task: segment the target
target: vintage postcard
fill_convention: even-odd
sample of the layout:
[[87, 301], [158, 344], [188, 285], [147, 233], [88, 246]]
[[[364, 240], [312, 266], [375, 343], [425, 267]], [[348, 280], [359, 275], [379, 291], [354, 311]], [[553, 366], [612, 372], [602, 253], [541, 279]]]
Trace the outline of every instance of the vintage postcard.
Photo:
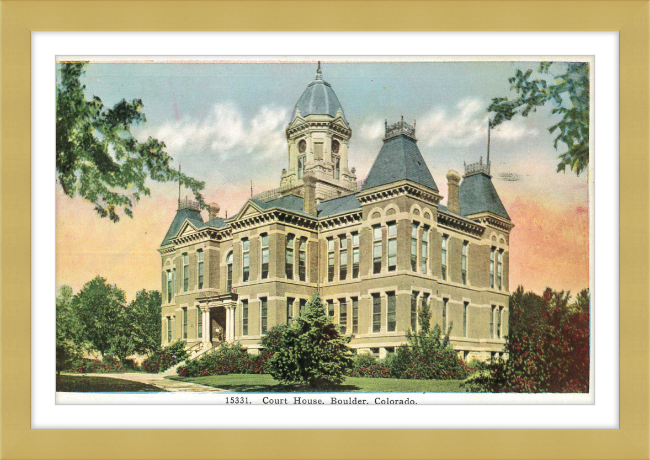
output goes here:
[[56, 65], [56, 308], [57, 404], [157, 402], [172, 402], [182, 393], [191, 393], [197, 403], [244, 405], [408, 405], [434, 403], [451, 397], [502, 394], [544, 395], [547, 402], [593, 403], [593, 299], [590, 222], [593, 217], [593, 59], [589, 57], [471, 58], [268, 58], [262, 59], [98, 57], [60, 56]]

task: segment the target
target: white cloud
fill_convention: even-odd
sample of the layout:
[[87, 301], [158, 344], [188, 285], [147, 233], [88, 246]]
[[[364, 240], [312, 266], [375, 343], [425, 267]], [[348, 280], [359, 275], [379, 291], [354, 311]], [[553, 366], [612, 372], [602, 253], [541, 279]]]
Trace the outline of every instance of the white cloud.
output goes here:
[[[444, 108], [436, 108], [424, 116], [422, 120], [417, 122], [417, 136], [422, 144], [430, 147], [442, 145], [454, 147], [467, 147], [487, 142], [487, 131], [488, 115], [485, 110], [485, 106], [479, 99], [470, 98], [460, 101], [451, 111]], [[520, 119], [515, 119], [501, 125], [492, 131], [492, 136], [508, 141], [513, 141], [537, 135], [537, 130], [530, 128]]]
[[367, 122], [363, 123], [359, 129], [359, 134], [361, 138], [369, 140], [373, 139], [377, 139], [381, 138], [384, 133], [384, 126], [381, 120], [375, 120], [377, 121]]
[[219, 103], [203, 118], [187, 116], [179, 120], [167, 123], [149, 134], [165, 142], [169, 151], [173, 156], [185, 157], [190, 155], [205, 154], [216, 154], [222, 159], [237, 157], [253, 153], [259, 158], [286, 153], [286, 142], [283, 129], [288, 119], [287, 109], [275, 108], [266, 106], [259, 109], [252, 119], [247, 120], [233, 103]]

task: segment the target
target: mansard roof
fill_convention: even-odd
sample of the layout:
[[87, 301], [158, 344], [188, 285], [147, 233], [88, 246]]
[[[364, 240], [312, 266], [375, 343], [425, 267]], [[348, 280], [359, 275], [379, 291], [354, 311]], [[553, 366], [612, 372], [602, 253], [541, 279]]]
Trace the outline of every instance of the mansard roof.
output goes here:
[[365, 180], [361, 191], [406, 179], [437, 191], [437, 186], [416, 143], [415, 139], [405, 134], [400, 134], [390, 138], [384, 139], [384, 143], [378, 155]]
[[361, 209], [361, 205], [355, 194], [350, 194], [339, 197], [318, 203], [316, 206], [318, 217], [322, 218], [355, 210]]
[[178, 209], [173, 221], [164, 239], [161, 244], [161, 247], [171, 243], [171, 239], [177, 235], [183, 224], [186, 220], [198, 228], [202, 227], [204, 223], [200, 211], [189, 208]]
[[490, 212], [506, 219], [511, 220], [491, 180], [491, 176], [481, 172], [464, 177], [460, 185], [459, 192], [459, 197], [460, 213], [464, 216], [472, 215], [483, 212]]

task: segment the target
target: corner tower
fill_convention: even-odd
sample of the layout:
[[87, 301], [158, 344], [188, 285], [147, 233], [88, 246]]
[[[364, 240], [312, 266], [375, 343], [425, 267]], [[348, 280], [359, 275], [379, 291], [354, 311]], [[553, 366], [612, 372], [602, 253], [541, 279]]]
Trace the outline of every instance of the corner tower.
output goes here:
[[341, 105], [330, 84], [324, 81], [319, 63], [315, 79], [308, 85], [296, 104], [289, 124], [286, 129], [289, 161], [288, 169], [283, 170], [280, 187], [283, 194], [295, 193], [302, 189], [305, 175], [310, 175], [315, 178], [316, 199], [321, 200], [356, 191], [357, 186], [354, 168], [350, 169], [348, 163], [348, 146], [352, 131], [346, 119]]

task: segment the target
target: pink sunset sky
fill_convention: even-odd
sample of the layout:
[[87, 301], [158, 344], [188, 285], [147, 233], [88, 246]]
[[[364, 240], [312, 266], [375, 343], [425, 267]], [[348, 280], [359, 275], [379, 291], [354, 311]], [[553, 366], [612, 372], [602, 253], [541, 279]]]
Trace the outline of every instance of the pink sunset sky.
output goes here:
[[[109, 106], [122, 99], [142, 98], [148, 122], [133, 131], [138, 138], [151, 135], [165, 142], [171, 156], [182, 163], [183, 171], [206, 183], [204, 194], [207, 202], [218, 202], [222, 215], [233, 216], [249, 198], [251, 179], [255, 193], [277, 187], [287, 159], [284, 131], [296, 101], [315, 73], [314, 63], [293, 64], [224, 64], [218, 65], [90, 64], [84, 79], [88, 96], [97, 95]], [[447, 196], [446, 172], [451, 168], [463, 173], [463, 161], [473, 162], [486, 152], [487, 107], [492, 97], [510, 95], [507, 79], [519, 65], [534, 68], [535, 63], [421, 63], [323, 64], [323, 75], [336, 92], [353, 131], [349, 156], [359, 178], [364, 178], [381, 146], [383, 122], [402, 115], [417, 119], [418, 145], [443, 196]], [[519, 117], [498, 127], [492, 134], [491, 152], [493, 182], [515, 226], [510, 237], [510, 291], [519, 285], [539, 293], [547, 286], [575, 293], [589, 286], [589, 174], [556, 173], [557, 154], [547, 128], [556, 122], [546, 107], [524, 119]], [[176, 213], [178, 188], [176, 183], [151, 183], [152, 195], [134, 206], [134, 218], [122, 217], [118, 224], [98, 217], [92, 205], [80, 199], [66, 197], [57, 184], [56, 264], [57, 286], [70, 285], [75, 292], [98, 274], [125, 290], [130, 300], [139, 289], [160, 290], [160, 255], [156, 252]]]

